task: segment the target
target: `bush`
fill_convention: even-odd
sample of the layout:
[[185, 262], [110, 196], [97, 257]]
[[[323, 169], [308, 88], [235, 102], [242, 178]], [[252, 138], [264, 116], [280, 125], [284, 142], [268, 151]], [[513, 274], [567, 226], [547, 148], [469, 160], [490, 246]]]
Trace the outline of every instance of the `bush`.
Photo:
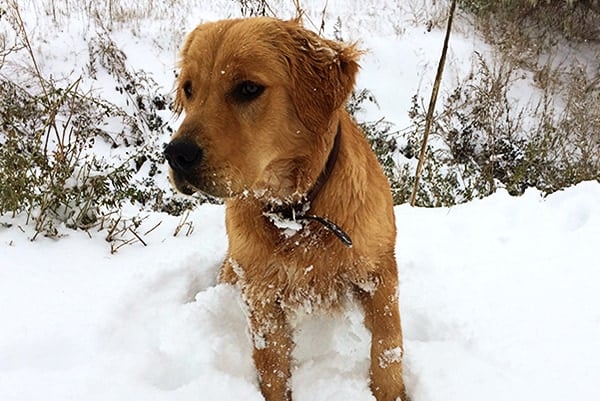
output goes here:
[[[600, 180], [600, 111], [597, 106], [600, 101], [600, 89], [597, 82], [591, 82], [581, 67], [575, 68], [568, 74], [569, 80], [562, 97], [558, 97], [552, 86], [547, 86], [534, 103], [517, 104], [509, 95], [518, 72], [516, 67], [503, 63], [491, 65], [480, 56], [471, 73], [443, 99], [444, 108], [435, 115], [416, 199], [416, 205], [428, 207], [450, 206], [490, 195], [500, 188], [504, 188], [512, 195], [521, 195], [527, 188], [534, 187], [548, 194], [585, 180]], [[408, 202], [414, 183], [415, 168], [425, 123], [426, 108], [415, 94], [409, 114], [413, 124], [404, 130], [395, 130], [392, 124], [384, 120], [359, 123], [369, 140], [390, 182], [396, 204]], [[355, 115], [364, 102], [376, 102], [372, 94], [365, 89], [353, 93], [347, 109]]]
[[600, 1], [596, 0], [504, 0], [500, 1], [492, 0], [460, 0], [459, 5], [466, 10], [485, 20], [488, 24], [492, 23], [493, 27], [491, 31], [492, 36], [505, 30], [510, 33], [516, 27], [517, 32], [524, 33], [524, 28], [534, 35], [536, 40], [552, 38], [557, 32], [569, 40], [584, 41], [597, 41], [600, 37]]
[[[513, 195], [521, 195], [528, 187], [535, 187], [548, 194], [585, 180], [600, 180], [600, 112], [596, 106], [600, 100], [600, 88], [592, 89], [584, 74], [573, 71], [564, 99], [560, 99], [548, 87], [535, 104], [517, 105], [509, 95], [515, 70], [505, 64], [493, 69], [481, 57], [474, 72], [456, 87], [454, 91], [445, 99], [444, 109], [436, 118], [432, 134], [440, 138], [446, 144], [438, 154], [442, 164], [449, 172], [453, 172], [464, 188], [454, 187], [456, 203], [491, 194], [500, 186]], [[418, 108], [414, 118], [422, 119], [425, 113], [424, 108]], [[556, 102], [564, 100], [566, 105], [559, 108]]]
[[[421, 109], [417, 104], [417, 96], [414, 96], [410, 115], [414, 122], [411, 127], [398, 131], [391, 122], [381, 119], [374, 121], [363, 121], [358, 123], [372, 147], [389, 181], [395, 204], [403, 204], [408, 202], [412, 193], [415, 179], [416, 164], [421, 145], [424, 122], [424, 114], [419, 114]], [[457, 199], [461, 199], [457, 193], [462, 188], [454, 171], [450, 171], [445, 168], [439, 151], [429, 144], [426, 150], [425, 162], [416, 198], [417, 204], [421, 206], [436, 207], [452, 205], [457, 203]], [[353, 92], [346, 107], [350, 114], [356, 117], [357, 112], [361, 111], [365, 102], [378, 103], [370, 90], [362, 89]]]
[[78, 93], [78, 81], [66, 88], [60, 88], [48, 83], [44, 94], [32, 95], [12, 82], [3, 80], [0, 91], [0, 114], [3, 120], [0, 151], [0, 214], [27, 212], [29, 218], [34, 218], [36, 231], [51, 235], [57, 235], [56, 221], [62, 222], [71, 227], [84, 227], [96, 221], [100, 212], [99, 205], [116, 208], [132, 189], [128, 185], [132, 175], [125, 162], [116, 166], [85, 152], [97, 141], [98, 129], [89, 121], [103, 121], [112, 109], [110, 105]]
[[[520, 0], [510, 1], [462, 0], [460, 4], [479, 18], [479, 25], [488, 39], [499, 51], [499, 59], [491, 64], [479, 56], [472, 72], [445, 97], [443, 110], [435, 116], [416, 199], [416, 205], [431, 207], [452, 205], [488, 195], [503, 187], [512, 195], [521, 195], [527, 188], [535, 187], [547, 194], [586, 180], [600, 180], [600, 108], [600, 77], [597, 71], [591, 71], [574, 59], [568, 64], [554, 62], [556, 51], [553, 47], [561, 36], [568, 40], [567, 44], [597, 42], [600, 31], [600, 4], [596, 1], [540, 1]], [[412, 191], [417, 154], [420, 147], [426, 111], [417, 93], [413, 98], [409, 115], [413, 125], [400, 131], [384, 120], [360, 123], [377, 154], [391, 185], [396, 203], [407, 202]], [[514, 82], [530, 70], [540, 90], [537, 97], [527, 104], [518, 104], [510, 96]], [[374, 101], [372, 94], [363, 90], [354, 95], [350, 102], [349, 110], [354, 113], [364, 101]]]
[[[34, 221], [36, 232], [51, 236], [59, 235], [59, 225], [85, 229], [104, 223], [104, 216], [112, 216], [127, 202], [138, 204], [140, 209], [159, 210], [178, 215], [195, 205], [196, 201], [176, 195], [165, 180], [155, 181], [164, 163], [162, 152], [164, 134], [172, 131], [162, 115], [172, 115], [168, 108], [172, 101], [170, 94], [164, 93], [152, 78], [143, 71], [131, 71], [126, 64], [126, 56], [111, 39], [107, 31], [101, 31], [89, 44], [90, 56], [89, 73], [92, 77], [102, 68], [115, 80], [115, 92], [124, 98], [124, 106], [118, 106], [80, 89], [81, 78], [65, 87], [45, 78], [40, 74], [17, 8], [13, 6], [11, 18], [18, 44], [9, 48], [4, 44], [0, 50], [0, 69], [5, 68], [5, 57], [14, 52], [24, 51], [29, 54], [32, 66], [30, 81], [40, 83], [23, 88], [16, 82], [1, 78], [0, 83], [0, 115], [2, 119], [0, 134], [0, 215], [26, 213], [28, 222]], [[99, 147], [113, 149], [110, 159], [97, 156]]]

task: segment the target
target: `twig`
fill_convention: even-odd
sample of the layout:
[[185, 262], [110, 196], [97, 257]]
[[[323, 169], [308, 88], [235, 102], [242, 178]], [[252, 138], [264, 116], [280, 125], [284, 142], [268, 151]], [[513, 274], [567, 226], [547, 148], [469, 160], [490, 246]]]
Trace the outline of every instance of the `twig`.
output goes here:
[[301, 18], [304, 14], [304, 10], [303, 10], [299, 0], [293, 0], [293, 3], [297, 13], [296, 18]]
[[173, 236], [176, 237], [177, 237], [179, 233], [182, 229], [187, 223], [187, 219], [189, 216], [189, 210], [186, 210], [180, 219], [180, 220], [176, 228]]
[[159, 221], [156, 225], [151, 228], [144, 233], [144, 236], [146, 236], [151, 232], [155, 230], [155, 229], [161, 225], [162, 221]]
[[325, 1], [321, 15], [321, 23], [319, 29], [319, 36], [323, 35], [325, 28], [325, 19], [328, 5], [328, 1]]
[[109, 231], [106, 236], [106, 241], [112, 241], [114, 237], [113, 235], [115, 232], [121, 219], [121, 216], [118, 216], [117, 220], [111, 223], [113, 224], [112, 227], [110, 227]]
[[418, 163], [416, 173], [414, 185], [410, 200], [410, 205], [415, 206], [416, 199], [420, 177], [422, 172], [427, 145], [428, 138], [432, 123], [435, 106], [445, 63], [448, 45], [456, 4], [456, 0], [453, 0], [450, 9], [445, 38], [441, 56], [438, 67], [430, 101], [426, 118], [424, 134]]
[[43, 77], [37, 63], [25, 26], [24, 22], [21, 16], [18, 4], [15, 0], [11, 0], [9, 4], [10, 7], [14, 10], [17, 22], [22, 35], [25, 42], [25, 47], [29, 54], [36, 72], [36, 75], [39, 81], [47, 103], [48, 101], [48, 95]]
[[128, 229], [144, 246], [147, 246], [147, 244], [130, 226]]
[[128, 245], [135, 242], [135, 239], [133, 238], [126, 241], [121, 241], [123, 242], [119, 245], [114, 244], [116, 243], [111, 243], [111, 254], [115, 254], [118, 250], [126, 245]]
[[194, 229], [194, 224], [193, 226], [192, 222], [189, 222], [188, 224], [188, 228], [185, 235], [188, 237], [193, 233]]

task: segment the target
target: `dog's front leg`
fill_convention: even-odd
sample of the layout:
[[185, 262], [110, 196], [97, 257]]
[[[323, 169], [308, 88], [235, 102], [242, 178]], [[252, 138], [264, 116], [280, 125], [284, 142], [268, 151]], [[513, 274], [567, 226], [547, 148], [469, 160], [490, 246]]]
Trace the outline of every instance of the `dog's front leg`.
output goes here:
[[372, 292], [362, 294], [361, 298], [365, 313], [365, 323], [372, 333], [371, 346], [371, 362], [370, 366], [371, 386], [372, 391], [378, 401], [407, 401], [402, 374], [403, 345], [397, 294], [398, 281], [395, 258], [388, 258], [388, 263], [382, 266], [382, 270], [378, 276], [376, 289]]
[[290, 330], [284, 312], [275, 300], [249, 298], [246, 293], [246, 299], [249, 311], [250, 327], [254, 344], [253, 357], [257, 371], [261, 391], [266, 401], [291, 401], [290, 376], [290, 357], [293, 344]]

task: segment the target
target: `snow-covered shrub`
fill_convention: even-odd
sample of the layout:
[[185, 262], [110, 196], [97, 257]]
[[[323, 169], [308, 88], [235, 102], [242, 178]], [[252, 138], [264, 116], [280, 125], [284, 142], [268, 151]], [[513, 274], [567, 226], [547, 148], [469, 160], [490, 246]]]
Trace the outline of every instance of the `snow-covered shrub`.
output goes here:
[[[454, 99], [449, 97], [446, 106], [460, 120], [451, 130], [452, 122], [440, 122], [446, 129], [441, 129], [450, 145], [454, 160], [460, 160], [461, 145], [470, 139], [476, 139], [470, 163], [492, 174], [485, 174], [497, 180], [512, 193], [520, 195], [526, 187], [533, 186], [550, 193], [583, 180], [600, 179], [600, 109], [598, 105], [600, 93], [600, 70], [593, 68], [593, 59], [600, 60], [600, 51], [597, 40], [600, 34], [600, 0], [516, 0], [512, 1], [460, 0], [463, 7], [475, 14], [478, 27], [488, 42], [497, 50], [494, 70], [482, 57], [474, 74], [458, 86]], [[508, 95], [518, 78], [531, 76], [538, 92], [533, 96], [530, 105], [517, 105]], [[488, 158], [486, 154], [495, 154], [493, 162], [481, 163]]]
[[98, 127], [90, 122], [100, 122], [113, 112], [112, 106], [100, 100], [83, 95], [78, 90], [78, 81], [65, 88], [59, 87], [51, 82], [46, 82], [42, 93], [33, 94], [10, 81], [2, 80], [0, 87], [0, 113], [3, 122], [0, 134], [0, 214], [26, 212], [35, 223], [37, 231], [50, 235], [56, 234], [56, 222], [62, 222], [74, 227], [84, 227], [96, 221], [101, 213], [100, 206], [115, 208], [134, 190], [130, 183], [132, 173], [125, 162], [114, 164], [109, 160], [98, 158], [87, 152], [102, 136]]
[[[448, 206], [487, 196], [502, 188], [514, 195], [521, 195], [527, 188], [535, 187], [548, 194], [585, 180], [600, 180], [600, 108], [600, 88], [597, 82], [590, 81], [586, 72], [574, 67], [568, 75], [569, 81], [560, 97], [554, 87], [548, 84], [535, 102], [518, 104], [510, 94], [521, 70], [506, 63], [491, 64], [480, 56], [471, 73], [446, 94], [442, 107], [435, 116], [416, 199], [419, 206], [431, 207]], [[396, 204], [407, 203], [413, 189], [416, 163], [421, 144], [426, 112], [423, 99], [415, 94], [409, 114], [412, 122], [410, 127], [399, 130], [386, 120], [359, 122], [389, 179]], [[365, 89], [353, 93], [347, 107], [355, 116], [365, 102], [376, 102], [371, 92]]]
[[[600, 88], [589, 81], [581, 71], [572, 71], [570, 84], [566, 86], [568, 91], [560, 100], [566, 103], [558, 108], [556, 95], [549, 86], [535, 104], [518, 105], [510, 96], [515, 70], [503, 64], [494, 68], [481, 58], [475, 70], [446, 97], [443, 110], [436, 116], [432, 134], [442, 139], [444, 144], [435, 155], [448, 174], [452, 172], [460, 184], [453, 188], [456, 203], [491, 194], [499, 187], [506, 188], [512, 195], [521, 195], [528, 187], [536, 187], [547, 194], [586, 180], [600, 180], [600, 111], [597, 106], [600, 99]], [[415, 114], [424, 119], [425, 109], [417, 107]]]
[[[475, 14], [484, 25], [488, 25], [492, 34], [501, 34], [504, 27], [511, 26], [506, 32], [512, 32], [514, 27], [520, 35], [535, 33], [536, 36], [558, 33], [562, 34], [566, 39], [584, 41], [591, 40], [596, 41], [600, 32], [600, 1], [595, 0], [459, 0], [459, 5], [464, 9]], [[534, 29], [522, 30], [526, 26]]]
[[[420, 114], [416, 96], [412, 98], [413, 104], [409, 114], [414, 124], [404, 130], [399, 130], [390, 122], [383, 119], [372, 121], [358, 121], [358, 125], [363, 131], [377, 157], [390, 184], [395, 204], [402, 204], [408, 202], [412, 193], [415, 179], [415, 166], [421, 146], [424, 122], [424, 114]], [[471, 198], [470, 194], [464, 195], [464, 191], [470, 192], [469, 188], [465, 188], [458, 182], [456, 172], [448, 169], [443, 165], [444, 159], [439, 156], [439, 151], [429, 144], [426, 150], [425, 162], [416, 198], [418, 206], [433, 207], [452, 205]], [[378, 103], [373, 94], [367, 89], [361, 89], [353, 92], [346, 106], [347, 110], [354, 116], [362, 109], [364, 102]]]
[[0, 114], [2, 122], [0, 129], [0, 215], [26, 213], [38, 233], [54, 236], [59, 234], [58, 228], [60, 224], [75, 228], [87, 228], [102, 223], [104, 216], [114, 215], [114, 210], [120, 210], [125, 202], [137, 204], [140, 210], [159, 210], [178, 215], [193, 206], [197, 201], [176, 195], [166, 180], [164, 172], [163, 143], [172, 131], [167, 120], [173, 114], [168, 109], [172, 98], [145, 72], [132, 70], [127, 66], [125, 54], [116, 45], [106, 31], [100, 31], [95, 39], [89, 41], [90, 59], [88, 68], [91, 79], [101, 69], [114, 79], [116, 96], [121, 98], [119, 105], [108, 101], [93, 92], [81, 90], [82, 77], [71, 83], [57, 82], [40, 74], [25, 30], [15, 9], [9, 11], [16, 41], [9, 48], [6, 41], [0, 43], [0, 70], [10, 67], [5, 64], [5, 56], [15, 52], [22, 52], [30, 57], [31, 67], [27, 71], [29, 82], [36, 83], [25, 85], [0, 77]]

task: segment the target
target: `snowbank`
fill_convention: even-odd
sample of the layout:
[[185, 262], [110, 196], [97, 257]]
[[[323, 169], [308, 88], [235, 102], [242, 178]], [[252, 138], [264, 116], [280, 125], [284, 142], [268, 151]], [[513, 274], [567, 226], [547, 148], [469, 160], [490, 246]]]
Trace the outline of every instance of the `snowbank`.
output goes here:
[[[4, 401], [53, 400], [262, 400], [255, 378], [245, 318], [236, 288], [214, 283], [218, 268], [226, 249], [222, 206], [202, 206], [193, 216], [196, 229], [190, 237], [173, 238], [177, 219], [157, 215], [164, 223], [148, 236], [148, 247], [136, 244], [112, 256], [99, 236], [75, 232], [57, 241], [42, 238], [32, 244], [18, 228], [0, 229], [0, 309], [0, 399]], [[401, 282], [401, 307], [406, 343], [406, 381], [413, 400], [432, 401], [528, 400], [532, 399], [594, 401], [600, 397], [600, 302], [597, 246], [600, 235], [600, 183], [587, 182], [544, 199], [533, 189], [517, 199], [502, 192], [480, 201], [448, 209], [416, 209], [401, 205], [396, 211], [399, 230], [397, 250]], [[362, 312], [356, 307], [336, 318], [318, 315], [299, 321], [293, 385], [296, 400], [374, 400], [368, 389], [368, 334], [362, 325]]]

